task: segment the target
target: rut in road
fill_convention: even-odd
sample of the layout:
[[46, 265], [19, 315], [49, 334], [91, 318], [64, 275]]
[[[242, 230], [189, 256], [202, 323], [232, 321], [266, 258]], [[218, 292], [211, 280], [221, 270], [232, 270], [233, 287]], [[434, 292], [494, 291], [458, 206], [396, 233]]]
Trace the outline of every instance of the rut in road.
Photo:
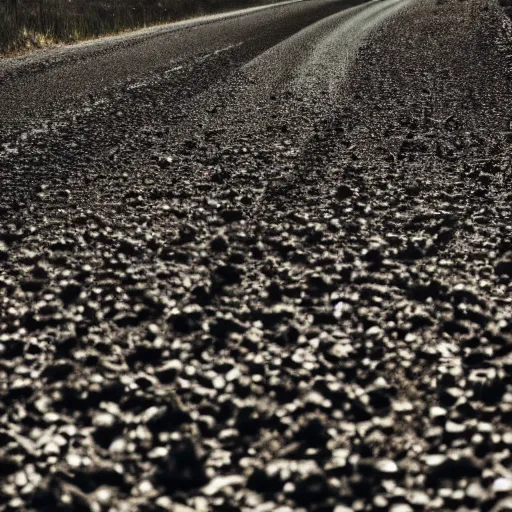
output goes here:
[[375, 0], [367, 4], [353, 7], [319, 21], [268, 50], [245, 66], [244, 70], [256, 80], [265, 73], [270, 77], [260, 85], [269, 91], [288, 82], [291, 88], [310, 97], [328, 92], [331, 97], [338, 94], [350, 64], [354, 59], [360, 47], [371, 32], [388, 18], [409, 4], [410, 0]]
[[[512, 327], [511, 181], [510, 144], [504, 132], [511, 109], [508, 62], [510, 25], [497, 5], [478, 0], [440, 2], [421, 0], [400, 4], [372, 3], [321, 21], [256, 58], [236, 60], [238, 49], [215, 55], [208, 64], [226, 73], [207, 88], [200, 70], [210, 69], [195, 61], [167, 76], [148, 77], [148, 86], [122, 90], [64, 125], [27, 139], [1, 160], [3, 178], [13, 177], [2, 208], [0, 259], [0, 446], [1, 462], [0, 506], [8, 510], [96, 510], [338, 512], [507, 511], [511, 501]], [[273, 71], [268, 81], [258, 73], [281, 57], [285, 74]], [[372, 29], [352, 39], [354, 27]], [[352, 48], [348, 66], [343, 48]], [[184, 91], [181, 83], [196, 78]]]

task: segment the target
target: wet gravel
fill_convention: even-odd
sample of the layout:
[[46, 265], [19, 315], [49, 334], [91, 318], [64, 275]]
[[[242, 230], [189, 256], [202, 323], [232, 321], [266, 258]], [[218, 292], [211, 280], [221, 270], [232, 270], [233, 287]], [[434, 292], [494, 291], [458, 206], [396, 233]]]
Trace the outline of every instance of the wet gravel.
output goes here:
[[[337, 512], [508, 511], [512, 506], [512, 259], [510, 117], [510, 23], [493, 2], [416, 0], [396, 12], [391, 2], [336, 15], [339, 22], [323, 21], [293, 41], [302, 49], [266, 79], [261, 73], [287, 51], [289, 41], [243, 60], [237, 48], [189, 61], [171, 73], [154, 73], [143, 83], [129, 83], [99, 99], [84, 100], [81, 110], [34, 118], [30, 127], [3, 128], [0, 270], [0, 510]], [[350, 22], [360, 29], [354, 42]]]

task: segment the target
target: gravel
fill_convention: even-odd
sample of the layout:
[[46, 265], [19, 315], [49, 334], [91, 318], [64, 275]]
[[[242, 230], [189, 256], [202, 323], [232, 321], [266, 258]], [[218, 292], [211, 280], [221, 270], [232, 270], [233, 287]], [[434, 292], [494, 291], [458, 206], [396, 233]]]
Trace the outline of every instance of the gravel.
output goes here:
[[[289, 39], [254, 57], [235, 48], [204, 61], [193, 60], [171, 75], [151, 74], [143, 88], [122, 87], [71, 114], [34, 115], [33, 127], [47, 123], [47, 130], [16, 138], [12, 127], [0, 129], [6, 144], [0, 162], [5, 188], [0, 207], [0, 510], [341, 512], [504, 511], [511, 507], [512, 329], [510, 149], [506, 133], [511, 107], [509, 84], [510, 23], [497, 5], [481, 0], [418, 0], [383, 10], [378, 2], [334, 15], [305, 30], [304, 47], [320, 48], [317, 52], [297, 51], [280, 74], [264, 79], [265, 62], [287, 54]], [[352, 23], [362, 31], [339, 64], [337, 56]], [[320, 54], [330, 72], [319, 74]]]

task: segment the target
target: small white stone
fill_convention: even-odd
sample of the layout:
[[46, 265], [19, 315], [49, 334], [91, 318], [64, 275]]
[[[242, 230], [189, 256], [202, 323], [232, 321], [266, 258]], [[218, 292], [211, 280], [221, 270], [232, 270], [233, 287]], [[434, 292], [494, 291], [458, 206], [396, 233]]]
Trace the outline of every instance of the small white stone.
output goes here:
[[508, 478], [501, 477], [496, 479], [493, 483], [492, 488], [493, 492], [498, 493], [507, 493], [512, 491], [512, 480]]
[[81, 457], [75, 454], [69, 454], [66, 458], [67, 463], [72, 467], [75, 468], [81, 467], [82, 461]]
[[98, 489], [96, 493], [96, 498], [98, 502], [104, 505], [105, 505], [109, 504], [112, 500], [112, 491], [107, 488], [103, 487], [99, 489]]
[[381, 459], [377, 461], [376, 460], [375, 466], [377, 470], [383, 473], [392, 474], [398, 472], [398, 468], [397, 464], [393, 461], [388, 459]]

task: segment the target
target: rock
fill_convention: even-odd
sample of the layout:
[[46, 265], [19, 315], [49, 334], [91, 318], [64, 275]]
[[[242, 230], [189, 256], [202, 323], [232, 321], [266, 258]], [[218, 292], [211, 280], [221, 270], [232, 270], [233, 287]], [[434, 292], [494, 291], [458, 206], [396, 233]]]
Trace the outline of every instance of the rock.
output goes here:
[[462, 436], [466, 431], [467, 427], [464, 424], [451, 421], [447, 421], [445, 425], [445, 433], [451, 436], [456, 437]]
[[383, 475], [387, 475], [391, 476], [399, 473], [399, 469], [396, 463], [389, 459], [380, 459], [374, 462], [374, 466], [375, 470], [379, 473]]
[[227, 476], [222, 476], [216, 477], [209, 482], [206, 486], [201, 489], [201, 492], [206, 496], [214, 496], [226, 487], [239, 486], [245, 484], [246, 480], [245, 476], [239, 475], [229, 475]]
[[186, 334], [199, 329], [203, 312], [201, 307], [198, 305], [188, 305], [180, 311], [176, 309], [172, 311], [168, 320], [176, 331], [180, 333]]
[[434, 421], [442, 420], [446, 417], [447, 413], [447, 410], [441, 407], [437, 406], [434, 406], [430, 408], [429, 413], [430, 418]]
[[164, 384], [168, 384], [174, 382], [176, 378], [181, 372], [183, 368], [183, 364], [178, 359], [169, 361], [156, 369], [155, 370], [155, 376]]
[[494, 506], [490, 511], [491, 512], [510, 512], [512, 509], [512, 498], [508, 497], [497, 502]]
[[464, 395], [464, 391], [459, 388], [453, 387], [441, 390], [439, 396], [440, 404], [446, 407], [450, 407], [456, 403], [458, 399]]
[[179, 426], [190, 421], [190, 416], [180, 401], [176, 399], [172, 405], [168, 405], [158, 408], [156, 407], [146, 412], [146, 425], [153, 434], [157, 434], [160, 432], [170, 432]]
[[492, 485], [492, 491], [497, 494], [506, 494], [512, 492], [512, 479], [508, 478], [500, 477], [495, 480]]
[[389, 508], [389, 512], [414, 512], [414, 510], [409, 504], [403, 503], [396, 503], [398, 504], [394, 504]]
[[115, 416], [107, 412], [100, 412], [93, 417], [92, 424], [95, 428], [93, 435], [93, 439], [97, 444], [107, 450], [112, 444], [115, 438], [119, 436], [123, 432], [124, 426]]

